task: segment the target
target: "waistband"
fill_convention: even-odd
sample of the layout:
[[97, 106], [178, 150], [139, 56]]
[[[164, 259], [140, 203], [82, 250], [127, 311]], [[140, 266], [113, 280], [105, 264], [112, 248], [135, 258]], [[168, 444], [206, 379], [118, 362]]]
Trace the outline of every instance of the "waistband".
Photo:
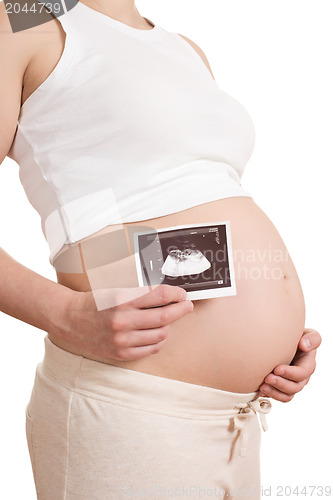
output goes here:
[[268, 427], [264, 416], [272, 409], [270, 399], [259, 397], [259, 391], [247, 393], [236, 393], [159, 376], [133, 370], [92, 360], [65, 350], [54, 344], [46, 334], [44, 338], [45, 350], [44, 358], [40, 366], [45, 373], [76, 392], [114, 401], [118, 404], [162, 414], [200, 419], [215, 419], [221, 417], [234, 417], [234, 428], [239, 430], [242, 437], [241, 455], [245, 455], [245, 437], [246, 423], [249, 416], [258, 413], [264, 432]]

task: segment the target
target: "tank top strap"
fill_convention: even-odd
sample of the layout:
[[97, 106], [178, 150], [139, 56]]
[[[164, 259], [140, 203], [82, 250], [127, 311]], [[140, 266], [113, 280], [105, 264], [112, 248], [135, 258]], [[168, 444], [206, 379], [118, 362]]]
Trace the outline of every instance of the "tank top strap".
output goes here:
[[64, 1], [63, 4], [63, 14], [52, 13], [53, 17], [57, 19], [61, 24], [66, 34], [70, 34], [78, 32], [79, 24], [80, 10], [77, 4], [80, 2], [74, 1], [76, 2], [70, 1], [72, 2], [67, 2], [68, 6], [67, 8]]

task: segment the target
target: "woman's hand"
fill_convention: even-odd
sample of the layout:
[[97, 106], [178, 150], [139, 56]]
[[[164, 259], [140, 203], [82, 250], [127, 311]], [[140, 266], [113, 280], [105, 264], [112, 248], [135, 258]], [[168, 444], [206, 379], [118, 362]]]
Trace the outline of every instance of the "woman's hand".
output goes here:
[[[290, 365], [279, 365], [269, 374], [265, 377], [264, 382], [259, 388], [259, 396], [267, 396], [282, 402], [287, 402], [291, 401], [296, 393], [301, 391], [308, 382], [311, 376], [315, 372], [316, 363], [315, 359], [316, 355], [316, 350], [320, 345], [322, 340], [320, 334], [316, 330], [307, 328], [304, 331], [298, 345], [298, 349]], [[307, 342], [309, 339], [310, 345]]]
[[111, 289], [98, 290], [93, 292], [74, 292], [66, 310], [65, 318], [58, 334], [64, 348], [88, 358], [107, 363], [113, 360], [129, 361], [139, 359], [150, 355], [159, 352], [167, 340], [169, 325], [186, 314], [193, 310], [193, 303], [186, 299], [186, 293], [182, 288], [168, 285], [158, 285], [149, 291], [148, 287]]

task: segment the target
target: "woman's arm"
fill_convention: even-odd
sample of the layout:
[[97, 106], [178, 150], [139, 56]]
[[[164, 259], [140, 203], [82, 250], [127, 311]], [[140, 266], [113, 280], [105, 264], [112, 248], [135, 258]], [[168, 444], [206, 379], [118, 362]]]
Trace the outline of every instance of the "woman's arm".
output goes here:
[[[35, 273], [16, 261], [0, 247], [0, 311], [46, 331], [53, 331], [60, 328], [64, 322], [65, 312], [72, 291]], [[29, 37], [24, 31], [13, 34], [3, 1], [0, 5], [0, 139], [0, 166], [10, 150], [16, 131], [18, 118], [20, 110], [24, 74], [31, 58], [33, 43], [30, 29]]]
[[[15, 260], [2, 249], [0, 247], [0, 311], [45, 331], [59, 334], [64, 334], [67, 321], [68, 307], [74, 294], [73, 290], [52, 281], [40, 275], [29, 269]], [[60, 332], [61, 328], [64, 332]]]

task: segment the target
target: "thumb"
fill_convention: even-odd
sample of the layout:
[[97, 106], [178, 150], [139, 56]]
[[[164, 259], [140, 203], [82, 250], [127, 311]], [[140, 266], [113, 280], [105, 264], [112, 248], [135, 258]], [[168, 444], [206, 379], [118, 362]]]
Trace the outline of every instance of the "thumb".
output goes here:
[[316, 349], [320, 346], [322, 339], [320, 335], [316, 330], [307, 328], [303, 330], [303, 335], [301, 338], [299, 343], [299, 347], [304, 351], [310, 351]]

